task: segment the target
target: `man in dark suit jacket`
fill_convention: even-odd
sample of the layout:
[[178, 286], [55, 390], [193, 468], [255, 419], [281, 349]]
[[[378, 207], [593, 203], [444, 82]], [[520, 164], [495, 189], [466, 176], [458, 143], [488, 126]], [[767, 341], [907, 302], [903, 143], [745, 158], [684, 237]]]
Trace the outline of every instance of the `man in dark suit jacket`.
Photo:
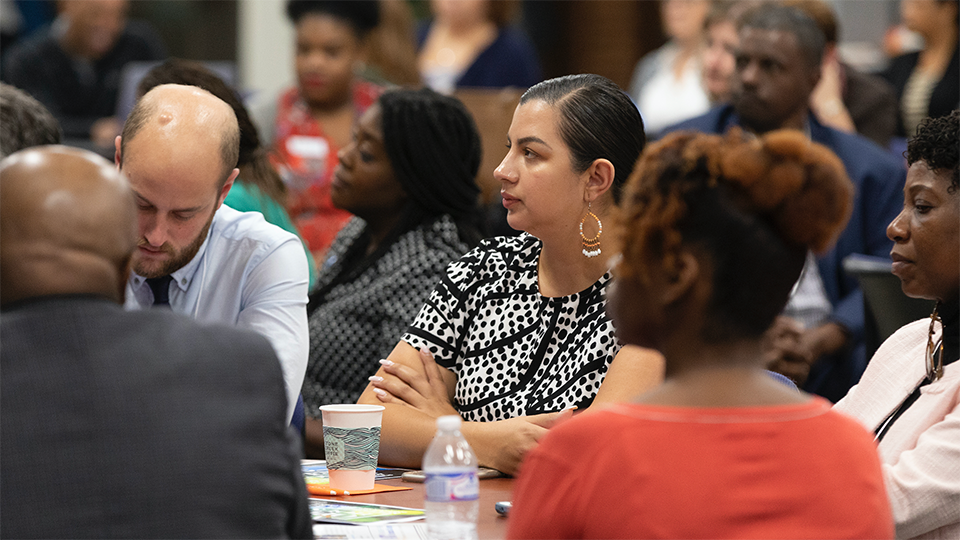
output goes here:
[[294, 440], [285, 423], [286, 400], [279, 364], [268, 340], [256, 334], [225, 327], [205, 327], [163, 308], [127, 313], [121, 307], [130, 260], [137, 243], [137, 214], [130, 186], [112, 164], [89, 152], [54, 146], [19, 151], [0, 162], [0, 335], [3, 345], [0, 432], [3, 442], [0, 464], [0, 536], [60, 538], [109, 537], [205, 538], [210, 537], [250, 538], [312, 537], [307, 501]]
[[841, 132], [821, 125], [809, 109], [810, 95], [819, 80], [825, 37], [814, 21], [797, 9], [774, 4], [766, 4], [746, 14], [740, 25], [740, 42], [733, 79], [732, 104], [715, 108], [704, 115], [671, 127], [667, 131], [692, 130], [721, 134], [734, 125], [758, 134], [778, 129], [791, 128], [805, 131], [813, 141], [823, 144], [833, 150], [843, 162], [856, 190], [852, 217], [834, 247], [820, 257], [810, 270], [819, 272], [822, 294], [830, 304], [824, 320], [805, 328], [786, 318], [781, 318], [770, 333], [771, 368], [804, 383], [804, 389], [837, 401], [858, 381], [866, 365], [865, 351], [862, 338], [864, 319], [862, 294], [854, 278], [844, 273], [841, 262], [848, 255], [857, 253], [888, 257], [893, 243], [886, 237], [886, 227], [900, 211], [906, 172], [903, 164], [864, 137]]

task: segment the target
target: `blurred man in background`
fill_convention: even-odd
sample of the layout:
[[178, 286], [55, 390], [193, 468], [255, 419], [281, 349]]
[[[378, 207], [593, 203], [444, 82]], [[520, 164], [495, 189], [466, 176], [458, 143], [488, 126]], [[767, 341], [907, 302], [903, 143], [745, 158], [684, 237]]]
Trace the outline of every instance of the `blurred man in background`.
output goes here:
[[114, 117], [122, 69], [128, 62], [162, 60], [167, 54], [157, 34], [146, 24], [127, 20], [129, 3], [125, 0], [58, 1], [58, 17], [51, 25], [20, 41], [4, 57], [2, 80], [27, 92], [46, 106], [60, 122], [65, 138], [81, 141], [89, 140], [98, 148], [110, 149], [121, 128], [120, 122]]

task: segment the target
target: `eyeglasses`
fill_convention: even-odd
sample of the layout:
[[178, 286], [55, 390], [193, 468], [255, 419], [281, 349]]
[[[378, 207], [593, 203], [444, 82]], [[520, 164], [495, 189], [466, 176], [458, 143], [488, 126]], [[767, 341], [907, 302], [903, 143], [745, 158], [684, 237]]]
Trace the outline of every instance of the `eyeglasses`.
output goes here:
[[[935, 332], [935, 323], [940, 323], [942, 328], [942, 321], [937, 312], [939, 307], [939, 301], [935, 306], [930, 318], [931, 318], [928, 333], [928, 340], [926, 348], [926, 363], [927, 379], [932, 382], [940, 379], [943, 375], [943, 364], [942, 360], [943, 352], [943, 336], [934, 343], [933, 339]], [[936, 361], [933, 357], [936, 356]]]

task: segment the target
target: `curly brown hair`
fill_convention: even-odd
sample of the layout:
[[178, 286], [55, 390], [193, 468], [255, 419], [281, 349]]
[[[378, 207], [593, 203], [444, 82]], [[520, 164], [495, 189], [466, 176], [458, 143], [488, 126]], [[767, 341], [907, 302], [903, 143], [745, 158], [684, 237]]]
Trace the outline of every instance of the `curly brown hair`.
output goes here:
[[673, 272], [680, 247], [688, 247], [711, 258], [713, 291], [704, 338], [717, 340], [760, 336], [782, 309], [803, 266], [807, 250], [826, 251], [850, 217], [854, 189], [840, 160], [828, 148], [810, 141], [799, 131], [775, 130], [756, 140], [736, 129], [724, 136], [684, 132], [674, 133], [647, 148], [630, 177], [616, 225], [623, 258], [616, 277], [649, 282], [649, 276], [659, 272]]

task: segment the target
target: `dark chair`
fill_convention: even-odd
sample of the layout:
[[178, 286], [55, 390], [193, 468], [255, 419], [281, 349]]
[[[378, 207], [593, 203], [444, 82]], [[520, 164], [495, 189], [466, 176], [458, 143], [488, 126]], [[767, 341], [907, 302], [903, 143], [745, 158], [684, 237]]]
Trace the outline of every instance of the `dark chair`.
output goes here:
[[857, 279], [863, 292], [865, 317], [864, 337], [867, 359], [871, 357], [884, 340], [907, 323], [926, 317], [932, 312], [934, 304], [932, 300], [910, 298], [902, 292], [900, 279], [891, 273], [892, 265], [890, 259], [857, 254], [853, 254], [843, 260], [844, 270]]

